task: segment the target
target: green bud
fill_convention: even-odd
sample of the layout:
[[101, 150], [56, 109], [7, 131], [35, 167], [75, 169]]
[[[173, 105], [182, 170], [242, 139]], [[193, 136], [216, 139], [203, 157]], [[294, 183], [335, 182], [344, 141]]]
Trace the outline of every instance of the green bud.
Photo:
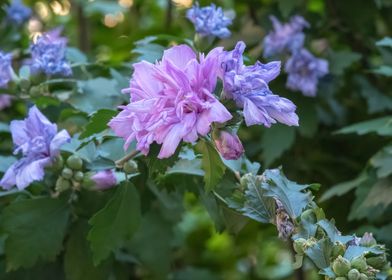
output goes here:
[[62, 157], [61, 156], [57, 156], [54, 161], [52, 166], [55, 170], [59, 170], [63, 168], [64, 164], [64, 161]]
[[67, 162], [66, 162], [68, 166], [69, 167], [74, 170], [81, 170], [83, 166], [83, 162], [81, 158], [80, 157], [75, 155], [71, 155], [67, 160]]
[[71, 186], [71, 185], [70, 181], [67, 180], [61, 177], [59, 177], [56, 182], [55, 189], [56, 191], [61, 192], [62, 192], [70, 188]]
[[78, 182], [82, 182], [84, 178], [84, 173], [80, 171], [76, 171], [73, 176], [74, 180]]
[[368, 276], [366, 274], [362, 273], [361, 272], [359, 280], [368, 280]]
[[367, 258], [366, 263], [376, 269], [382, 269], [385, 265], [387, 262], [387, 260], [385, 254], [383, 254], [383, 255], [371, 257]]
[[348, 280], [359, 280], [360, 278], [361, 273], [356, 269], [351, 269], [348, 273]]
[[294, 240], [293, 246], [296, 253], [297, 253], [301, 255], [303, 255], [305, 251], [306, 247], [306, 243], [307, 243], [306, 239], [302, 238], [297, 238], [299, 239]]
[[25, 79], [21, 79], [20, 83], [20, 87], [24, 90], [28, 90], [30, 88], [31, 84], [31, 82], [29, 80]]
[[307, 221], [311, 223], [316, 223], [317, 221], [316, 215], [315, 214], [313, 210], [314, 209], [307, 209], [309, 210], [305, 210], [301, 215], [301, 220], [303, 220]]
[[31, 87], [29, 92], [31, 96], [39, 96], [41, 91], [39, 87], [38, 86], [35, 86]]
[[366, 259], [362, 256], [354, 258], [351, 262], [351, 265], [352, 267], [357, 269], [362, 272], [366, 270], [367, 268], [367, 266]]
[[124, 164], [123, 169], [125, 173], [129, 174], [133, 174], [138, 172], [138, 165], [134, 160], [130, 160]]
[[344, 252], [345, 254], [346, 246], [340, 242], [336, 242], [334, 246], [333, 247], [332, 252], [332, 256], [335, 258], [339, 256], [343, 256]]
[[94, 174], [93, 172], [88, 172], [84, 174], [84, 177], [82, 183], [82, 187], [85, 189], [91, 190], [94, 187], [95, 183], [91, 178]]
[[350, 261], [346, 259], [341, 256], [338, 256], [334, 261], [332, 264], [332, 268], [334, 272], [337, 276], [345, 276], [350, 271], [351, 267]]
[[335, 280], [347, 280], [347, 278], [342, 276], [338, 277], [336, 277]]
[[73, 175], [73, 171], [72, 170], [68, 168], [64, 168], [62, 171], [61, 176], [66, 179], [71, 179]]
[[366, 247], [371, 247], [377, 244], [377, 242], [373, 236], [373, 234], [372, 233], [368, 233], [366, 232], [363, 236], [360, 241], [360, 245]]

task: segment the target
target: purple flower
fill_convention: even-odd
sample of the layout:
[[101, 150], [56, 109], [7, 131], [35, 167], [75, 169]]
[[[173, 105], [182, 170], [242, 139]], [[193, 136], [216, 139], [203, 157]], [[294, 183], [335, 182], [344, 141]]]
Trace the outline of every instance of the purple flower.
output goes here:
[[6, 88], [8, 84], [12, 77], [11, 76], [12, 70], [11, 66], [12, 60], [12, 55], [9, 53], [4, 53], [0, 51], [0, 88]]
[[195, 25], [196, 32], [202, 36], [215, 36], [220, 38], [224, 38], [229, 37], [231, 33], [227, 27], [228, 25], [232, 24], [232, 17], [225, 15], [221, 7], [216, 7], [213, 3], [209, 6], [200, 8], [197, 2], [197, 4], [187, 11], [186, 15], [189, 20]]
[[65, 54], [67, 42], [66, 38], [60, 36], [61, 31], [60, 27], [49, 32], [45, 33], [37, 39], [35, 43], [31, 44], [30, 49], [32, 57], [31, 66], [33, 72], [43, 72], [47, 75], [55, 75], [68, 76], [72, 75], [72, 71], [70, 66], [68, 62], [66, 61]]
[[0, 94], [0, 110], [4, 110], [2, 109], [9, 107], [11, 105], [12, 97], [11, 95], [4, 94]]
[[237, 134], [226, 131], [220, 131], [219, 135], [218, 137], [214, 139], [215, 144], [217, 149], [224, 159], [231, 160], [239, 159], [244, 152], [244, 149], [240, 140]]
[[22, 153], [22, 157], [7, 170], [0, 182], [0, 186], [9, 190], [12, 186], [16, 185], [18, 189], [24, 189], [34, 181], [39, 181], [43, 179], [44, 175], [44, 168], [48, 166], [54, 162], [55, 158], [59, 153], [60, 147], [71, 138], [65, 129], [57, 133], [57, 125], [52, 123], [38, 110], [34, 105], [29, 111], [28, 116], [25, 120], [19, 121], [12, 121], [10, 125], [13, 140], [15, 147], [14, 154]]
[[227, 52], [222, 55], [222, 66], [225, 97], [234, 100], [239, 108], [243, 108], [244, 117], [247, 126], [258, 124], [262, 124], [268, 127], [277, 122], [283, 123], [287, 125], [298, 125], [298, 117], [295, 112], [296, 106], [289, 100], [272, 93], [268, 87], [268, 83], [279, 75], [280, 69], [280, 62], [277, 61], [266, 64], [259, 62], [251, 66], [244, 66], [242, 55], [246, 45], [242, 42], [238, 42], [234, 50], [230, 52]]
[[318, 80], [322, 77], [328, 73], [328, 63], [326, 60], [317, 58], [313, 56], [310, 52], [305, 49], [301, 49], [300, 51], [292, 55], [287, 61], [285, 66], [285, 70], [288, 74], [288, 77], [286, 85], [289, 89], [294, 90], [298, 90], [302, 92], [305, 96], [315, 96], [317, 91]]
[[96, 174], [91, 177], [91, 179], [95, 182], [95, 186], [96, 190], [103, 190], [108, 189], [116, 185], [117, 184], [117, 180], [112, 170], [106, 170], [98, 172]]
[[264, 56], [269, 57], [286, 52], [284, 51], [294, 52], [302, 48], [304, 42], [305, 36], [302, 31], [305, 27], [309, 27], [309, 23], [304, 20], [301, 16], [296, 16], [292, 17], [288, 23], [282, 24], [276, 17], [272, 16], [270, 18], [273, 24], [274, 30], [269, 33], [264, 39]]
[[218, 73], [220, 66], [220, 56], [222, 48], [213, 49], [206, 57], [201, 53], [198, 58], [191, 48], [185, 45], [179, 45], [165, 51], [162, 60], [153, 64], [144, 61], [134, 64], [134, 71], [129, 88], [123, 91], [131, 94], [131, 101], [129, 105], [120, 107], [124, 110], [110, 121], [109, 125], [117, 135], [125, 139], [125, 149], [135, 138], [137, 142], [137, 149], [147, 155], [151, 143], [155, 142], [162, 145], [158, 158], [166, 158], [172, 155], [182, 140], [189, 143], [195, 142], [200, 135], [207, 135], [213, 122], [223, 123], [232, 118], [231, 114], [216, 98], [212, 93], [216, 86]]
[[4, 10], [6, 10], [7, 18], [9, 22], [15, 24], [20, 25], [27, 21], [30, 17], [32, 13], [31, 9], [26, 6], [19, 0], [13, 0], [9, 6]]

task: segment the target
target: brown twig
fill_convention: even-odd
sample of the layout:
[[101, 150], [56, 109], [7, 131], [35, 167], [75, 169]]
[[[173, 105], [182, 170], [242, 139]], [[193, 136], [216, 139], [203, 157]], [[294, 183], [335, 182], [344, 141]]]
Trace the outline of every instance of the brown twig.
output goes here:
[[129, 160], [133, 158], [134, 157], [139, 154], [139, 151], [135, 150], [133, 151], [132, 151], [128, 154], [126, 155], [122, 158], [116, 161], [115, 164], [118, 168], [122, 168], [124, 164], [125, 163]]

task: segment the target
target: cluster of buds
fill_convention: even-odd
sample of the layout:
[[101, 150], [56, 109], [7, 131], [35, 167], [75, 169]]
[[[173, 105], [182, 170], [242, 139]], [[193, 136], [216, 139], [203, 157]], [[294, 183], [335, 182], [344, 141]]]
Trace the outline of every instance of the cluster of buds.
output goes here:
[[72, 155], [67, 158], [65, 165], [63, 158], [59, 156], [56, 163], [56, 168], [61, 169], [61, 173], [56, 182], [55, 189], [57, 193], [63, 192], [71, 188], [71, 187], [75, 189], [79, 189], [86, 175], [82, 172], [83, 166], [83, 161], [80, 157], [75, 155]]
[[332, 268], [333, 272], [337, 275], [336, 280], [359, 280], [376, 279], [376, 273], [380, 271], [376, 269], [367, 264], [366, 258], [362, 254], [362, 256], [357, 257], [350, 261], [342, 256], [338, 256], [332, 263]]

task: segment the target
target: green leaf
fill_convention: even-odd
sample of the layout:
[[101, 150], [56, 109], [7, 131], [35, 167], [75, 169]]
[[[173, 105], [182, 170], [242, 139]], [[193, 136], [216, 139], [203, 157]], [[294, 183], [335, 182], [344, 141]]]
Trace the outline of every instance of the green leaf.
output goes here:
[[211, 143], [211, 142], [204, 140], [200, 140], [195, 148], [202, 154], [202, 167], [205, 173], [204, 175], [205, 187], [206, 191], [210, 191], [213, 190], [222, 178], [225, 172], [226, 167], [225, 167], [219, 154]]
[[380, 151], [370, 159], [370, 164], [376, 168], [377, 170], [377, 176], [380, 178], [384, 178], [392, 174], [392, 146], [386, 146]]
[[103, 260], [107, 258], [111, 253], [123, 246], [125, 242], [131, 238], [139, 226], [141, 220], [140, 197], [134, 185], [129, 182], [123, 184], [118, 187], [114, 195], [104, 208], [95, 214], [89, 221], [92, 227], [88, 235], [93, 255], [94, 264], [97, 265]]
[[142, 40], [140, 40], [135, 43], [135, 47], [132, 51], [132, 53], [137, 55], [137, 61], [142, 61], [144, 60], [153, 63], [161, 58], [165, 49], [164, 47], [158, 44], [152, 42], [156, 40], [158, 38], [154, 36], [150, 36], [148, 37], [147, 37]]
[[305, 253], [319, 269], [326, 269], [330, 264], [330, 258], [332, 251], [333, 243], [328, 239], [322, 239], [317, 242], [317, 243], [305, 250]]
[[5, 244], [5, 250], [7, 265], [7, 270], [15, 270], [21, 267], [31, 267], [40, 259], [44, 261], [50, 261], [54, 260], [61, 250], [69, 215], [69, 208], [66, 200], [61, 199], [43, 198], [19, 200], [11, 204], [4, 209], [1, 225], [4, 233], [8, 235]]
[[376, 42], [377, 47], [378, 46], [385, 47], [391, 47], [392, 49], [392, 38], [390, 37], [386, 37]]
[[238, 204], [234, 203], [230, 203], [228, 206], [235, 209], [240, 212], [245, 216], [262, 223], [275, 223], [275, 214], [276, 208], [274, 199], [265, 195], [265, 190], [261, 187], [263, 178], [260, 176], [256, 176], [251, 174], [247, 174], [243, 177], [246, 182], [246, 187], [243, 198], [241, 198], [242, 201]]
[[68, 47], [66, 50], [66, 59], [71, 62], [74, 63], [85, 63], [87, 62], [87, 58], [85, 54], [80, 51], [79, 49], [71, 47]]
[[81, 111], [91, 114], [100, 109], [112, 109], [116, 107], [122, 103], [125, 97], [118, 91], [117, 87], [117, 83], [114, 79], [100, 78], [96, 78], [83, 81], [78, 81], [78, 92], [74, 92], [68, 101], [72, 106]]
[[6, 172], [9, 167], [15, 162], [16, 162], [16, 158], [13, 156], [0, 156], [0, 172]]
[[378, 74], [388, 77], [392, 77], [392, 68], [391, 66], [383, 65], [382, 65], [378, 68], [373, 70], [372, 72]]
[[175, 153], [171, 157], [162, 159], [158, 158], [159, 151], [160, 153], [161, 146], [155, 143], [154, 142], [151, 146], [150, 144], [150, 150], [148, 155], [146, 159], [147, 164], [149, 168], [149, 175], [165, 173], [169, 167], [173, 166], [177, 160], [181, 149], [181, 145], [178, 146]]
[[360, 60], [362, 56], [361, 55], [361, 54], [345, 50], [344, 51], [334, 52], [330, 54], [329, 62], [330, 68], [330, 72], [333, 74], [338, 75], [342, 75], [346, 69], [354, 63]]
[[327, 200], [335, 196], [341, 196], [347, 193], [355, 188], [362, 183], [367, 180], [367, 175], [364, 171], [356, 178], [352, 180], [346, 182], [340, 183], [334, 186], [329, 189], [321, 196], [320, 201], [322, 202]]
[[88, 227], [87, 221], [83, 220], [79, 220], [72, 228], [66, 247], [64, 258], [64, 268], [67, 280], [82, 280], [89, 279], [100, 280], [104, 280], [108, 279], [110, 271], [110, 267], [108, 262], [103, 263], [98, 266], [94, 266], [90, 249], [86, 237], [87, 237]]
[[381, 136], [392, 136], [392, 117], [381, 117], [383, 118], [379, 118], [367, 121], [362, 122], [345, 127], [337, 131], [336, 133], [340, 134], [344, 134], [355, 133], [359, 135], [362, 135], [370, 133], [376, 133]]
[[307, 192], [305, 194], [304, 190], [312, 186], [310, 185], [301, 185], [291, 181], [287, 179], [283, 173], [280, 169], [274, 169], [272, 170], [266, 170], [263, 174], [264, 179], [262, 183], [262, 188], [266, 191], [265, 194], [266, 196], [273, 197], [278, 200], [282, 203], [284, 208], [292, 219], [297, 218], [311, 201], [311, 193]]
[[80, 136], [81, 139], [88, 137], [101, 132], [108, 128], [108, 123], [117, 113], [117, 111], [113, 110], [105, 109], [101, 109], [94, 113], [91, 118], [89, 123], [86, 126], [85, 130]]
[[392, 193], [391, 180], [388, 178], [383, 178], [385, 179], [378, 180], [374, 186], [373, 186], [363, 202], [362, 201], [361, 208], [369, 208], [377, 206], [379, 206], [385, 209], [392, 203]]
[[362, 256], [362, 255], [370, 252], [374, 254], [383, 254], [384, 252], [384, 251], [376, 247], [371, 247], [353, 246], [349, 246], [345, 252], [344, 257], [345, 258], [351, 261], [354, 258]]
[[291, 147], [294, 142], [295, 138], [295, 128], [279, 124], [275, 124], [270, 128], [265, 129], [262, 136], [261, 141], [262, 146], [263, 150], [263, 159], [266, 166], [269, 166], [277, 159], [287, 150]]
[[337, 229], [333, 220], [329, 221], [325, 219], [321, 220], [317, 223], [324, 231], [325, 231], [327, 235], [333, 243], [337, 242], [338, 241], [344, 244], [345, 244], [354, 238], [352, 237], [354, 236], [343, 236]]
[[367, 79], [362, 76], [357, 75], [354, 79], [357, 85], [359, 86], [362, 97], [366, 99], [368, 104], [368, 113], [374, 113], [386, 111], [392, 109], [392, 98], [384, 94], [371, 84]]
[[199, 159], [188, 160], [186, 159], [179, 159], [172, 167], [168, 168], [167, 173], [166, 171], [165, 175], [176, 174], [183, 174], [199, 176], [204, 176], [205, 174], [204, 170], [201, 167], [201, 160]]

